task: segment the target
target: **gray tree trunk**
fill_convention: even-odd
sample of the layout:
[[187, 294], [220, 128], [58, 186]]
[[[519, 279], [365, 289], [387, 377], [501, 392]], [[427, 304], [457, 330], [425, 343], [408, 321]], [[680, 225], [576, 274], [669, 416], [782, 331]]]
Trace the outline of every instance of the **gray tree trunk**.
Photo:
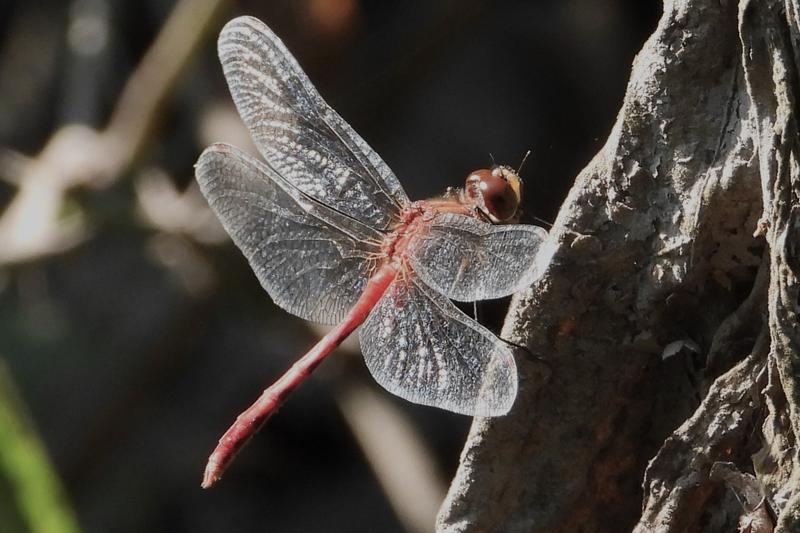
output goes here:
[[543, 280], [513, 303], [504, 333], [552, 361], [551, 376], [539, 364], [520, 358], [520, 393], [510, 416], [475, 421], [455, 478], [437, 519], [439, 532], [710, 531], [791, 531], [800, 529], [800, 388], [800, 326], [798, 322], [800, 191], [798, 104], [800, 93], [800, 0], [666, 0], [660, 25], [635, 60], [625, 100], [607, 143], [576, 180], [551, 233], [557, 249]]

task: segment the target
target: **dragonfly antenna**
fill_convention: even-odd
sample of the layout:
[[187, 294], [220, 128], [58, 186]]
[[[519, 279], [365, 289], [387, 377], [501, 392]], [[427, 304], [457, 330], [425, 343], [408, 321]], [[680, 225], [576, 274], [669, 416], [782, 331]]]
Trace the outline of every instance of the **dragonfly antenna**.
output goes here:
[[531, 153], [531, 152], [530, 148], [525, 154], [522, 159], [521, 163], [520, 163], [516, 172], [517, 175], [519, 176], [522, 169], [528, 157]]
[[492, 163], [492, 167], [496, 167], [497, 165], [494, 157], [492, 153], [490, 151], [489, 154]]

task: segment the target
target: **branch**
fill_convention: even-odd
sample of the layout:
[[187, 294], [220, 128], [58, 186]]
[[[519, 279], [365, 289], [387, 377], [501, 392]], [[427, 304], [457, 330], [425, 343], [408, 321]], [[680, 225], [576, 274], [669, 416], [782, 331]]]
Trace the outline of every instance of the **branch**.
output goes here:
[[[553, 377], [544, 382], [534, 364], [520, 363], [520, 392], [512, 414], [502, 419], [476, 420], [437, 524], [439, 531], [621, 531], [638, 526], [641, 531], [733, 531], [746, 511], [711, 471], [716, 460], [730, 462], [742, 472], [753, 472], [778, 520], [776, 532], [794, 529], [800, 516], [800, 449], [795, 444], [800, 424], [800, 324], [798, 320], [798, 175], [800, 171], [797, 123], [799, 11], [795, 0], [667, 0], [658, 27], [635, 60], [624, 103], [606, 145], [578, 177], [550, 234], [557, 251], [545, 277], [512, 303], [504, 334], [551, 358]], [[666, 358], [676, 345], [698, 346], [703, 357], [677, 355]], [[757, 387], [763, 367], [768, 369], [766, 389]]]
[[78, 186], [108, 187], [130, 168], [148, 146], [164, 105], [172, 94], [181, 75], [189, 65], [225, 4], [225, 0], [180, 0], [152, 45], [128, 80], [112, 113], [108, 126], [102, 132], [80, 125], [66, 126], [55, 132], [39, 155], [23, 165], [6, 150], [1, 161], [14, 163], [5, 179], [18, 184], [18, 191], [0, 219], [0, 265], [29, 261], [72, 248], [88, 237], [90, 233], [87, 223], [79, 214], [63, 220], [62, 213], [67, 191]]

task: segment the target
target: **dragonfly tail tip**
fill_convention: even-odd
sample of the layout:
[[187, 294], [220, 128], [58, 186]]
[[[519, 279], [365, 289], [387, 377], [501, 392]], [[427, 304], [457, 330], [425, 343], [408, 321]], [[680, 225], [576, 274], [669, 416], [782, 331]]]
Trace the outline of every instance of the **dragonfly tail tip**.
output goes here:
[[201, 485], [201, 488], [208, 489], [212, 487], [220, 478], [219, 471], [216, 464], [210, 461], [206, 467]]

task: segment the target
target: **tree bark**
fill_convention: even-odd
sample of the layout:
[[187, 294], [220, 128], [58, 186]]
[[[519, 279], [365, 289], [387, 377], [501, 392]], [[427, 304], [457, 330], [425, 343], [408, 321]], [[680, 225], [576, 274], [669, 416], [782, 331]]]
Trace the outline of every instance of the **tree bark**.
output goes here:
[[550, 360], [550, 369], [520, 357], [520, 392], [510, 415], [496, 419], [476, 419], [462, 455], [461, 464], [437, 519], [438, 532], [710, 531], [792, 531], [800, 528], [800, 449], [795, 442], [800, 428], [800, 326], [798, 322], [798, 233], [800, 225], [797, 100], [800, 95], [800, 0], [666, 0], [659, 25], [635, 60], [624, 103], [605, 146], [578, 177], [550, 234], [554, 257], [541, 281], [513, 302], [503, 334]]

